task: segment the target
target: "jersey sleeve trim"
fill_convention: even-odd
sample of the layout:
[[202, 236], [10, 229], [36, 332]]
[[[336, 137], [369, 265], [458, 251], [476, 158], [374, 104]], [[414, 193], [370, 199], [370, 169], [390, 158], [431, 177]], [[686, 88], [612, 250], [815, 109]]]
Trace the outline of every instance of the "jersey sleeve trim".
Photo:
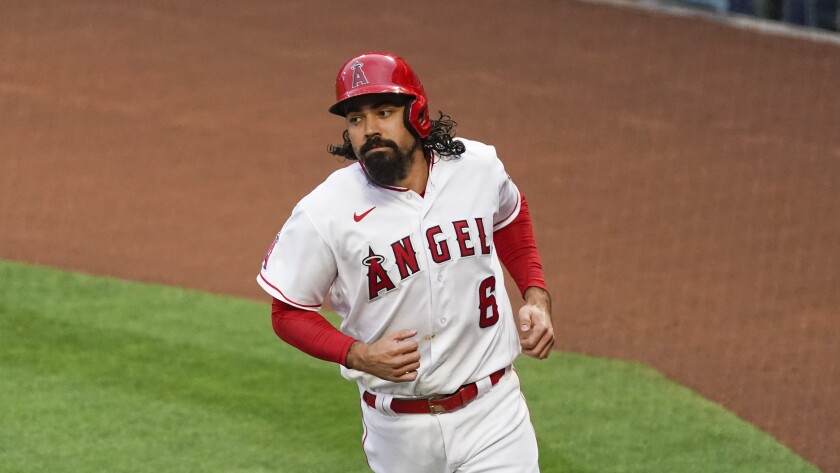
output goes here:
[[522, 200], [521, 192], [517, 192], [516, 198], [517, 198], [516, 204], [514, 208], [510, 214], [499, 222], [493, 226], [494, 231], [500, 230], [508, 225], [517, 217], [519, 213], [521, 208]]
[[258, 284], [267, 292], [275, 298], [287, 303], [288, 304], [301, 309], [316, 311], [320, 310], [322, 304], [308, 305], [297, 302], [289, 298], [278, 288], [269, 282], [265, 277], [261, 271], [257, 280]]

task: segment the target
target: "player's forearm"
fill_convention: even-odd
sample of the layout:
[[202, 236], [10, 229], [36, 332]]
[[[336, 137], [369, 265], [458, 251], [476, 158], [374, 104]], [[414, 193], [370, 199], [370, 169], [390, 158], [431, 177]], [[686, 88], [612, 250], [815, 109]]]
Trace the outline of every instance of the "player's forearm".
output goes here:
[[272, 325], [276, 334], [287, 343], [304, 352], [316, 358], [341, 364], [346, 366], [346, 359], [350, 347], [356, 340], [344, 334], [334, 327], [322, 316], [316, 312], [296, 308], [274, 298], [272, 306]]
[[533, 231], [528, 205], [524, 195], [522, 195], [520, 212], [511, 223], [494, 233], [494, 244], [499, 258], [518, 286], [520, 293], [524, 296], [527, 290], [532, 287], [546, 289], [541, 261]]

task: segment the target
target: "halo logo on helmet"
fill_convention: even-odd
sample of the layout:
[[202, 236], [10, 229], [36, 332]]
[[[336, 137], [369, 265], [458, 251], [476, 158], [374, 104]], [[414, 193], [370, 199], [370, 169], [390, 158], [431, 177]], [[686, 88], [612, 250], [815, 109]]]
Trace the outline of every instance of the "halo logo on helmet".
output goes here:
[[353, 69], [352, 83], [351, 87], [354, 88], [358, 87], [360, 85], [368, 84], [368, 81], [366, 77], [362, 68], [363, 67], [363, 63], [356, 61], [351, 67], [352, 71]]
[[391, 53], [379, 52], [369, 52], [349, 60], [339, 70], [336, 80], [336, 102], [328, 109], [331, 113], [346, 117], [345, 102], [351, 98], [364, 95], [389, 93], [402, 95], [408, 97], [405, 107], [404, 121], [407, 129], [420, 139], [429, 136], [432, 124], [429, 118], [426, 94], [418, 77], [404, 59]]

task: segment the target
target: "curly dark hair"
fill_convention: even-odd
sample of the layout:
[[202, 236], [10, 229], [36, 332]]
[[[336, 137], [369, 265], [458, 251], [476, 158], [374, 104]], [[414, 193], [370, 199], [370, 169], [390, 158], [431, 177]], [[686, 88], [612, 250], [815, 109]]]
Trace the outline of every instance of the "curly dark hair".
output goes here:
[[[454, 140], [456, 134], [454, 130], [458, 124], [448, 116], [439, 111], [440, 117], [436, 120], [432, 120], [430, 134], [425, 138], [421, 138], [421, 144], [425, 151], [437, 153], [442, 159], [456, 159], [465, 152], [465, 147], [462, 142]], [[330, 154], [352, 160], [357, 160], [358, 158], [353, 151], [347, 130], [343, 131], [343, 143], [339, 145], [330, 145], [328, 151]]]

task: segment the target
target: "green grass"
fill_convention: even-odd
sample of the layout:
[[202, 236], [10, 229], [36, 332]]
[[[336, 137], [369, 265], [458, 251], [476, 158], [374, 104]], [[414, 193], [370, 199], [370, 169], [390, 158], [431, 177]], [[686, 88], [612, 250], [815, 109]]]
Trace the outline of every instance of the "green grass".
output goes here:
[[[0, 472], [368, 472], [362, 451], [357, 387], [341, 378], [336, 366], [307, 357], [277, 340], [270, 327], [267, 304], [184, 290], [83, 275], [0, 261]], [[523, 358], [517, 364], [540, 440], [542, 472], [814, 472], [818, 471], [772, 438], [723, 409], [641, 365], [558, 353], [543, 363]]]

